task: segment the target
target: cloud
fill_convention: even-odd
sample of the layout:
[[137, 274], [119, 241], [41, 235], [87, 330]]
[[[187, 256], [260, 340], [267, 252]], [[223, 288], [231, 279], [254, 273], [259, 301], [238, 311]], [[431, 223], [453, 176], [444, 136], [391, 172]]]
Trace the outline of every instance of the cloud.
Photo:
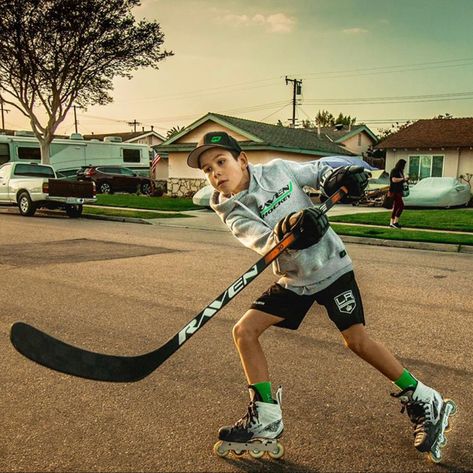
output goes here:
[[264, 27], [268, 31], [272, 33], [290, 33], [293, 29], [296, 23], [295, 19], [288, 16], [282, 13], [268, 15], [256, 14], [252, 16], [245, 15], [227, 14], [219, 18], [221, 23], [229, 24], [235, 26], [253, 27], [256, 26]]
[[342, 30], [344, 34], [355, 35], [361, 34], [365, 34], [369, 32], [367, 29], [356, 27], [353, 28], [345, 29]]

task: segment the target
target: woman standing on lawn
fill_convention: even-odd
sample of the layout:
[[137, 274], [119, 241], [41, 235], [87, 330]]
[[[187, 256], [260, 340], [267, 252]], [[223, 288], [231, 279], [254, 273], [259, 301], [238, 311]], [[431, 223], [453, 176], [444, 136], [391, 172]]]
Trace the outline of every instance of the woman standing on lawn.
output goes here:
[[408, 176], [404, 176], [404, 170], [406, 162], [403, 158], [397, 161], [395, 166], [390, 173], [390, 182], [389, 193], [393, 196], [394, 200], [390, 223], [390, 227], [400, 229], [401, 227], [398, 222], [404, 208], [403, 195], [403, 185], [408, 182]]

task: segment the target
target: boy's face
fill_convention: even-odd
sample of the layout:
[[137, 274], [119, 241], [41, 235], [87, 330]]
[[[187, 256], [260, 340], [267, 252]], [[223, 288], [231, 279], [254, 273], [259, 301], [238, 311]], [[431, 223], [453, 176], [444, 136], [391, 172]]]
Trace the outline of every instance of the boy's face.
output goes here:
[[225, 195], [229, 195], [236, 194], [241, 191], [248, 188], [249, 182], [248, 162], [246, 156], [243, 152], [235, 159], [231, 152], [222, 148], [211, 148], [202, 153], [200, 160], [200, 167], [205, 174], [211, 185], [217, 190]]

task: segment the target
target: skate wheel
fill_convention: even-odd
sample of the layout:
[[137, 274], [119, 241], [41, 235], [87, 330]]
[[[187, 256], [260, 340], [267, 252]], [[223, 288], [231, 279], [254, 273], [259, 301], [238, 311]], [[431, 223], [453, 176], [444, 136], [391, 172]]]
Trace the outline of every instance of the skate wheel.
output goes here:
[[449, 399], [446, 399], [445, 402], [451, 406], [451, 409], [450, 416], [454, 416], [457, 412], [457, 408], [456, 404], [453, 400]]
[[439, 442], [439, 447], [442, 448], [447, 444], [447, 437], [444, 435], [442, 440], [440, 441]]
[[284, 448], [282, 444], [278, 442], [276, 446], [276, 451], [269, 451], [268, 454], [271, 458], [275, 459], [279, 459], [282, 458], [285, 452]]
[[243, 455], [245, 451], [243, 450], [233, 450], [232, 453], [237, 456], [241, 456]]
[[256, 459], [259, 458], [261, 458], [264, 454], [265, 453], [264, 450], [255, 449], [251, 449], [247, 452], [249, 452], [250, 456]]
[[223, 442], [221, 441], [217, 441], [219, 442], [216, 442], [213, 448], [214, 453], [218, 456], [223, 457], [227, 456], [229, 451], [224, 449], [223, 446]]
[[440, 450], [437, 456], [433, 452], [429, 452], [428, 458], [434, 463], [440, 463], [441, 459], [441, 455]]

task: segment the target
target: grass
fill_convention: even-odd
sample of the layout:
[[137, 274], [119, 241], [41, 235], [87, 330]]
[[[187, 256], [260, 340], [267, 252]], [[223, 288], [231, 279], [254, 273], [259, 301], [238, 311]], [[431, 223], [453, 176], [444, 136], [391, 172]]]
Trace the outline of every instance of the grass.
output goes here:
[[[407, 227], [414, 228], [423, 228], [437, 230], [452, 230], [469, 232], [473, 232], [473, 209], [460, 209], [436, 210], [405, 210], [402, 214], [400, 220], [403, 229]], [[385, 226], [389, 224], [390, 218], [390, 211], [374, 212], [330, 217], [329, 220], [332, 222], [379, 225]]]
[[98, 194], [96, 205], [117, 207], [132, 208], [162, 211], [178, 211], [195, 210], [203, 208], [193, 204], [192, 199], [186, 198], [173, 198], [164, 196], [160, 197], [154, 197], [132, 194]]
[[414, 241], [434, 243], [442, 243], [468, 245], [473, 245], [473, 235], [456, 234], [452, 233], [436, 232], [431, 232], [416, 230], [406, 230], [405, 227], [401, 230], [386, 228], [380, 228], [357, 226], [338, 224], [331, 224], [334, 231], [340, 235], [344, 235], [373, 238], [406, 241]]
[[166, 218], [193, 218], [192, 216], [179, 213], [170, 212], [164, 213], [160, 212], [129, 210], [113, 209], [90, 207], [85, 206], [83, 212], [84, 215], [101, 215], [121, 217], [128, 217], [145, 219]]

